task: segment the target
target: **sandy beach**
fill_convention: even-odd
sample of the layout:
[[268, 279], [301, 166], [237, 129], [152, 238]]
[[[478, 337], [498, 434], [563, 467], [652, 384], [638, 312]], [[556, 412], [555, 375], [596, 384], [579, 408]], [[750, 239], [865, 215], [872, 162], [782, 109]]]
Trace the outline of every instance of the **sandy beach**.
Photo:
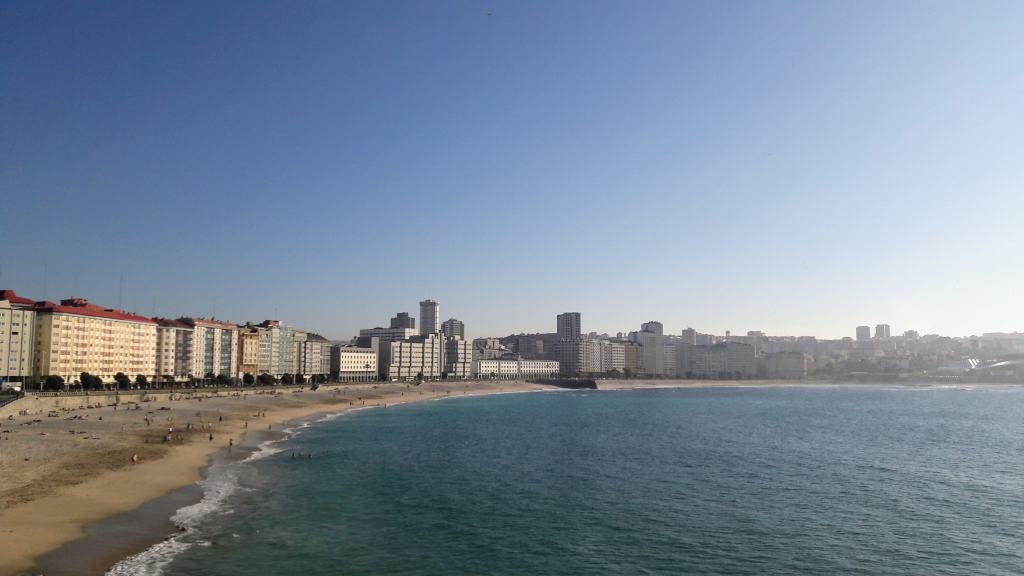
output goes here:
[[341, 412], [351, 408], [397, 404], [454, 395], [487, 394], [551, 389], [523, 382], [485, 382], [428, 383], [418, 387], [403, 384], [377, 383], [325, 386], [316, 391], [292, 388], [273, 391], [203, 391], [190, 394], [154, 394], [146, 401], [129, 400], [139, 395], [45, 397], [24, 399], [2, 409], [0, 423], [0, 575], [31, 573], [37, 557], [85, 535], [84, 526], [131, 510], [182, 487], [197, 482], [213, 454], [232, 445], [238, 446], [247, 430], [279, 430], [287, 422], [318, 414]]
[[[32, 573], [37, 557], [85, 536], [85, 526], [132, 510], [178, 489], [195, 484], [215, 453], [233, 446], [238, 451], [247, 432], [279, 431], [290, 421], [367, 406], [391, 405], [450, 396], [554, 390], [550, 387], [516, 381], [475, 382], [428, 383], [420, 386], [390, 383], [374, 383], [325, 386], [316, 391], [305, 389], [200, 391], [190, 394], [154, 394], [144, 398], [137, 394], [29, 398], [2, 408], [0, 419], [0, 575]], [[598, 383], [603, 390], [706, 387], [820, 387], [865, 385], [770, 381], [605, 380]]]

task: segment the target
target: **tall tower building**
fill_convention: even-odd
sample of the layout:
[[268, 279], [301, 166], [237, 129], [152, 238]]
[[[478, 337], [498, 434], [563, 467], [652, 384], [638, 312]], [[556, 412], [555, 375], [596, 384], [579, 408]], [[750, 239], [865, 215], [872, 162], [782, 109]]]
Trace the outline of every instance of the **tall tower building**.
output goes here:
[[465, 340], [465, 334], [464, 323], [456, 319], [452, 318], [442, 323], [442, 333], [447, 337], [455, 338], [461, 340]]
[[557, 332], [559, 340], [575, 339], [581, 337], [581, 316], [579, 312], [565, 312], [557, 316]]
[[426, 335], [433, 334], [439, 331], [441, 327], [440, 323], [439, 302], [430, 299], [419, 302], [420, 310], [420, 335]]
[[664, 335], [663, 328], [663, 324], [657, 321], [649, 321], [641, 325], [641, 329], [642, 331], [660, 335]]
[[397, 329], [415, 329], [415, 318], [410, 317], [407, 312], [400, 312], [394, 317], [390, 319], [390, 328]]
[[856, 329], [856, 341], [866, 341], [870, 340], [871, 336], [871, 328], [868, 326], [858, 326]]
[[891, 335], [890, 326], [887, 324], [878, 324], [875, 328], [875, 339], [889, 339]]

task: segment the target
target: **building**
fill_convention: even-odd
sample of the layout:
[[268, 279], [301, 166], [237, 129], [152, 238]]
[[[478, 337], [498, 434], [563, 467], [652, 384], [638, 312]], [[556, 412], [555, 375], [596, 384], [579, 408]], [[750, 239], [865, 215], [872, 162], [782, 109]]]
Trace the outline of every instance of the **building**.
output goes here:
[[464, 340], [465, 338], [465, 327], [463, 322], [454, 318], [450, 318], [441, 325], [441, 331], [444, 336], [449, 337], [453, 337]]
[[560, 373], [558, 362], [547, 360], [510, 359], [484, 359], [474, 362], [474, 372], [479, 378], [488, 379], [501, 379], [510, 380], [530, 378], [552, 378]]
[[308, 378], [314, 378], [321, 377], [325, 380], [331, 373], [331, 355], [332, 345], [330, 341], [318, 334], [310, 333], [302, 343], [302, 355], [301, 374]]
[[581, 314], [578, 312], [565, 312], [557, 316], [557, 332], [559, 340], [571, 340], [581, 337]]
[[753, 345], [744, 343], [726, 341], [718, 344], [690, 346], [684, 347], [686, 351], [685, 356], [687, 364], [686, 377], [693, 378], [736, 379], [751, 378], [756, 374], [756, 361]]
[[120, 310], [93, 305], [83, 298], [64, 299], [58, 304], [47, 301], [35, 303], [33, 307], [36, 318], [36, 339], [34, 372], [37, 377], [60, 376], [68, 383], [75, 382], [84, 371], [109, 382], [119, 373], [131, 376], [142, 375], [152, 379], [156, 377], [157, 323], [151, 319]]
[[439, 336], [433, 334], [425, 336], [420, 336], [400, 341], [380, 341], [379, 356], [379, 372], [382, 379], [386, 380], [395, 381], [429, 379], [440, 379], [444, 368], [444, 342]]
[[191, 326], [179, 320], [161, 319], [155, 319], [157, 323], [157, 380], [166, 383], [187, 381], [191, 374], [192, 367], [194, 330]]
[[361, 329], [356, 341], [358, 347], [368, 348], [373, 338], [375, 338], [382, 342], [406, 340], [417, 335], [417, 331], [413, 328], [389, 328], [375, 327], [377, 328]]
[[33, 380], [36, 314], [32, 308], [34, 301], [17, 295], [13, 290], [1, 290], [0, 295], [0, 386], [20, 385], [24, 386]]
[[858, 326], [856, 329], [856, 341], [862, 342], [870, 340], [871, 336], [871, 328], [868, 326]]
[[420, 335], [424, 336], [436, 333], [440, 331], [440, 321], [439, 302], [430, 299], [419, 302], [420, 310]]
[[660, 322], [650, 321], [641, 325], [641, 331], [631, 333], [631, 340], [639, 346], [637, 361], [637, 367], [638, 373], [646, 376], [655, 377], [674, 375], [674, 371], [670, 374], [666, 371], [665, 352], [665, 337], [663, 331], [663, 326]]
[[551, 378], [555, 377], [560, 373], [558, 361], [548, 360], [525, 359], [520, 358], [517, 363], [520, 378]]
[[891, 336], [891, 330], [889, 324], [879, 324], [875, 326], [875, 331], [874, 335], [875, 339], [889, 339]]
[[473, 352], [470, 343], [460, 337], [448, 336], [445, 338], [444, 373], [447, 378], [467, 378], [472, 375], [473, 359]]
[[390, 328], [395, 329], [415, 329], [415, 318], [410, 317], [408, 313], [404, 312], [400, 312], [394, 317], [390, 319]]
[[239, 331], [239, 353], [238, 368], [240, 377], [245, 374], [249, 374], [255, 376], [259, 373], [260, 339], [259, 329], [254, 327], [247, 326]]
[[238, 337], [239, 327], [231, 323], [201, 318], [179, 318], [178, 321], [192, 328], [191, 367], [188, 374], [193, 378], [198, 379], [220, 376], [235, 378], [238, 372]]
[[377, 351], [371, 349], [339, 345], [331, 347], [330, 371], [333, 379], [340, 382], [365, 381], [377, 380], [378, 374]]
[[561, 371], [563, 375], [574, 376], [583, 372], [586, 368], [585, 356], [586, 352], [586, 347], [585, 340], [581, 337], [560, 339], [557, 345], [557, 356]]
[[805, 379], [808, 375], [808, 361], [806, 355], [801, 352], [792, 351], [788, 352], [780, 352], [770, 353], [764, 356], [765, 370], [765, 376], [770, 379], [783, 379], [788, 380]]
[[692, 328], [686, 328], [681, 332], [682, 343], [690, 345], [697, 345], [697, 332]]

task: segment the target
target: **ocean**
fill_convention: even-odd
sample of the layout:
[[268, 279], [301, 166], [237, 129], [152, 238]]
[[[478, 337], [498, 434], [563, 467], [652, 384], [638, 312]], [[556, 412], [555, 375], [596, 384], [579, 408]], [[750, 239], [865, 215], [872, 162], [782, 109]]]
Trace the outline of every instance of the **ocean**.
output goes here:
[[718, 575], [819, 574], [1011, 575], [1024, 570], [1024, 389], [840, 388], [723, 388], [533, 393], [457, 398], [348, 413], [295, 430], [287, 441], [267, 443], [245, 461], [216, 466], [204, 482], [204, 500], [176, 512], [182, 533], [114, 567], [111, 574], [212, 575], [411, 575], [464, 574], [525, 575], [668, 574]]

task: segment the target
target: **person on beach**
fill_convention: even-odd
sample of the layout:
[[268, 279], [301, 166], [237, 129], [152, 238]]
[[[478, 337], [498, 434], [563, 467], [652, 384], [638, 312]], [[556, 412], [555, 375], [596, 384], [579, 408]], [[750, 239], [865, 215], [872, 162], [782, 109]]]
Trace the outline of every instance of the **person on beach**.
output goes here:
[[212, 433], [210, 434], [209, 435], [209, 441], [213, 442], [213, 437]]

